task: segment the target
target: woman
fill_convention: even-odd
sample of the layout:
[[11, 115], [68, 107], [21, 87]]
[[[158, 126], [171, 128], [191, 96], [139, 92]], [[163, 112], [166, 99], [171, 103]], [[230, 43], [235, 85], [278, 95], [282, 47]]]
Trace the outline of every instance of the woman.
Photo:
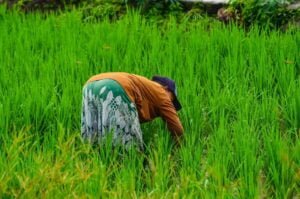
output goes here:
[[113, 146], [122, 145], [127, 149], [133, 146], [138, 147], [142, 152], [143, 148], [143, 143], [142, 132], [140, 127], [140, 123], [147, 122], [159, 116], [163, 118], [167, 125], [168, 129], [177, 143], [183, 132], [183, 128], [176, 111], [180, 110], [181, 106], [177, 98], [175, 82], [170, 79], [165, 77], [155, 76], [150, 80], [142, 76], [120, 72], [98, 74], [89, 79], [83, 89], [82, 112], [82, 125], [81, 134], [84, 139], [92, 143], [100, 143], [106, 140], [111, 131]]

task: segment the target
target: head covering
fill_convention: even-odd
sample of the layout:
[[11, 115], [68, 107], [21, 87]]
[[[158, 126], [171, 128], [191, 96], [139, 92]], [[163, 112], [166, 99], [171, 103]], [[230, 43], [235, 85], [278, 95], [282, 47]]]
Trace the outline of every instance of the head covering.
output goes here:
[[175, 81], [169, 78], [160, 76], [153, 76], [152, 79], [152, 81], [154, 81], [162, 85], [163, 86], [167, 87], [167, 90], [173, 93], [174, 95], [173, 104], [177, 112], [178, 111], [182, 108], [182, 107], [177, 97], [177, 93], [176, 88]]

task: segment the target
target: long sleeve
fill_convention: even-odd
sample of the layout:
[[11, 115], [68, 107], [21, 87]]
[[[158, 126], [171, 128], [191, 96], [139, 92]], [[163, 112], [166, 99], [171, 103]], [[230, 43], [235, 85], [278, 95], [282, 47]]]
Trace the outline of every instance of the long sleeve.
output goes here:
[[159, 108], [159, 111], [160, 115], [166, 123], [169, 131], [171, 132], [172, 136], [177, 138], [182, 136], [184, 130], [177, 113], [171, 101], [169, 100], [164, 100], [164, 102], [162, 102]]

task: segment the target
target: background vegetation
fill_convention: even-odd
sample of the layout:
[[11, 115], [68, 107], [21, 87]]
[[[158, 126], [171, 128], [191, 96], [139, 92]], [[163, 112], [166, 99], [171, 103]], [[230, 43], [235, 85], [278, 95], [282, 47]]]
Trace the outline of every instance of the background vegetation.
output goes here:
[[[0, 197], [43, 198], [109, 197], [122, 198], [136, 197], [143, 198], [171, 197], [176, 198], [188, 197], [213, 198], [288, 198], [299, 197], [300, 175], [300, 113], [300, 84], [299, 80], [300, 66], [299, 54], [300, 36], [298, 29], [291, 28], [284, 32], [259, 28], [255, 25], [246, 31], [232, 24], [226, 26], [218, 22], [212, 22], [206, 18], [192, 23], [185, 22], [178, 24], [175, 17], [170, 17], [162, 24], [147, 20], [136, 12], [131, 12], [113, 23], [107, 18], [98, 23], [86, 23], [82, 21], [81, 9], [57, 14], [20, 13], [0, 7], [0, 183]], [[142, 126], [147, 149], [144, 155], [132, 153], [122, 156], [110, 151], [109, 145], [106, 149], [85, 145], [80, 138], [80, 122], [81, 90], [84, 83], [91, 75], [108, 71], [125, 71], [150, 77], [154, 74], [166, 75], [175, 79], [178, 84], [179, 96], [184, 108], [179, 114], [186, 132], [181, 148], [173, 148], [169, 134], [160, 120]]]
[[[191, 4], [176, 0], [4, 0], [8, 5], [27, 12], [37, 10], [45, 12], [63, 10], [69, 10], [75, 7], [80, 8], [82, 15], [82, 19], [85, 21], [100, 21], [106, 18], [112, 20], [116, 20], [123, 16], [127, 12], [128, 8], [137, 10], [143, 15], [151, 19], [155, 18], [156, 21], [163, 21], [171, 15], [179, 21], [194, 20], [198, 20], [208, 16], [216, 18], [217, 10], [223, 6], [213, 6], [200, 3], [195, 3]], [[218, 19], [225, 22], [234, 22], [245, 27], [248, 27], [254, 24], [264, 27], [277, 28], [285, 28], [290, 23], [298, 22], [298, 27], [300, 22], [300, 9], [288, 9], [288, 5], [295, 2], [295, 0], [231, 0], [228, 6], [224, 6], [224, 11], [220, 16], [218, 11]]]

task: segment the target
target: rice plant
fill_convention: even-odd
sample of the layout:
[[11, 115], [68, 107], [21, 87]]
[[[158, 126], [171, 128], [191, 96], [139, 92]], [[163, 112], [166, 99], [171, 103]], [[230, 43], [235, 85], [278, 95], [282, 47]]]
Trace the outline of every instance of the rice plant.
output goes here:
[[[300, 33], [296, 28], [286, 32], [263, 30], [255, 27], [246, 31], [233, 25], [227, 26], [205, 20], [193, 23], [178, 24], [172, 18], [162, 25], [147, 21], [137, 13], [130, 13], [117, 22], [83, 23], [80, 16], [76, 10], [58, 15], [22, 14], [0, 7], [0, 176], [0, 198], [16, 197], [27, 198], [80, 198], [84, 197], [143, 198], [269, 198], [288, 198], [299, 197], [300, 187], [300, 144], [299, 137], [300, 117], [299, 112], [300, 104], [299, 59]], [[142, 126], [147, 149], [144, 154], [132, 153], [120, 156], [108, 147], [94, 147], [83, 142], [80, 137], [80, 125], [81, 91], [86, 80], [92, 75], [109, 71], [122, 71], [139, 74], [150, 78], [154, 73], [174, 78], [178, 84], [178, 92], [183, 108], [179, 113], [185, 132], [181, 147], [174, 147], [171, 138], [162, 121], [158, 119]]]

